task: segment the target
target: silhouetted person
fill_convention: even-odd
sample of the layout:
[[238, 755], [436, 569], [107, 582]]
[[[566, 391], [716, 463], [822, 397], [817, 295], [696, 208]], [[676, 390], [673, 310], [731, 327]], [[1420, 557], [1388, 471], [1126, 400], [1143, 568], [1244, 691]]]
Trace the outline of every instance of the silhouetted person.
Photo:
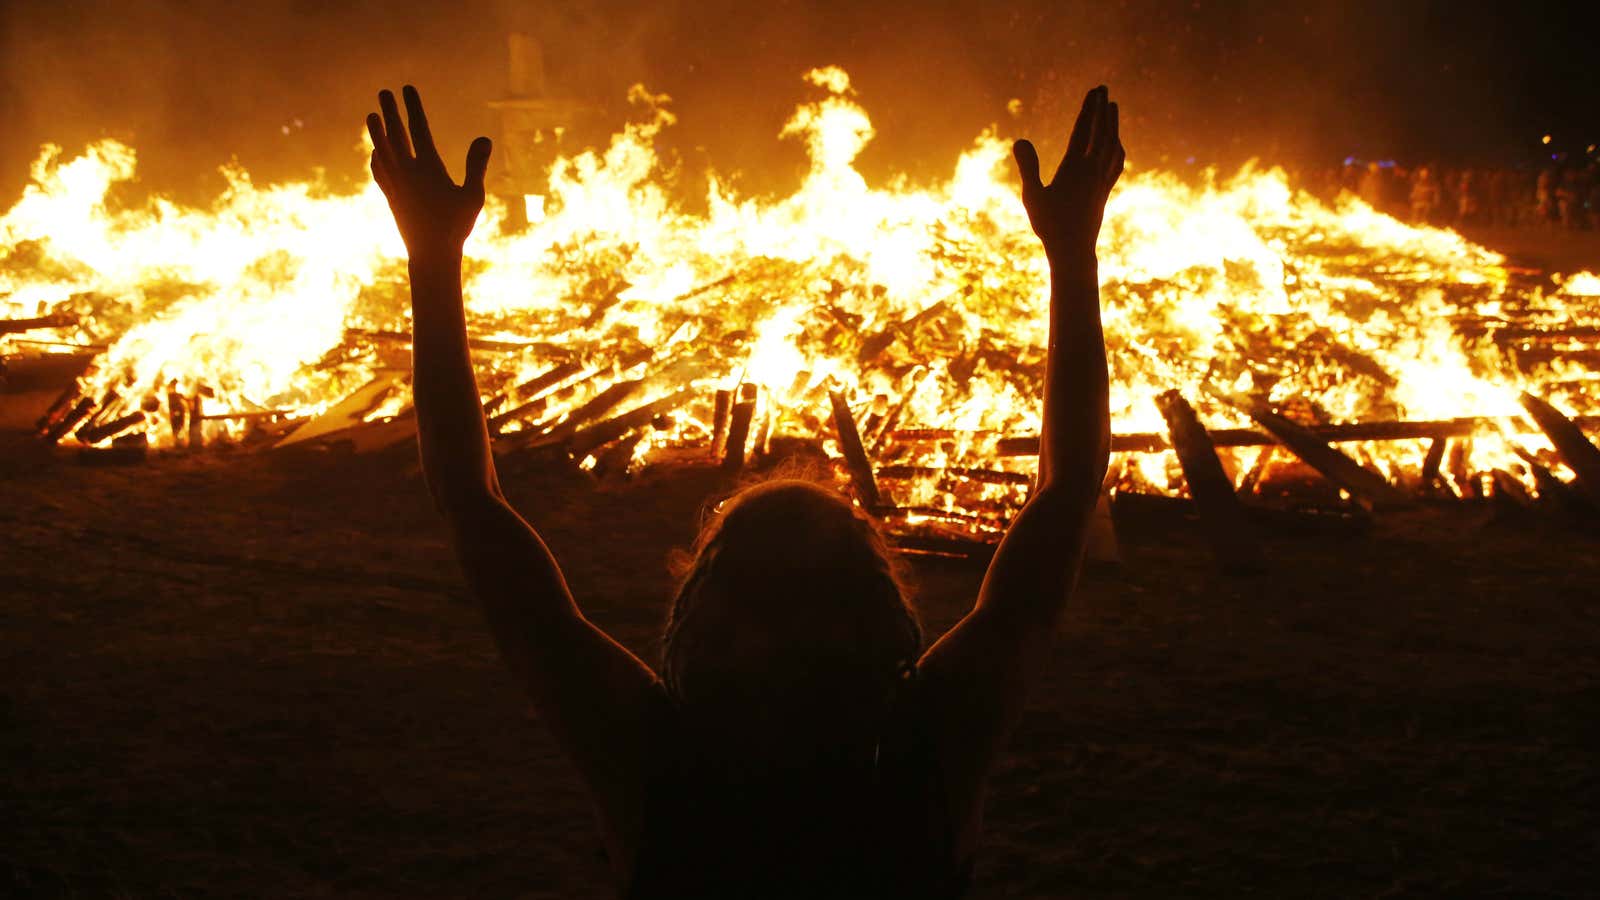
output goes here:
[[1383, 170], [1378, 162], [1369, 162], [1365, 173], [1361, 178], [1359, 192], [1360, 197], [1374, 209], [1380, 211], [1385, 211], [1387, 203], [1387, 180]]
[[481, 208], [491, 142], [480, 137], [469, 147], [464, 183], [454, 184], [434, 146], [417, 92], [407, 87], [408, 132], [391, 92], [380, 93], [381, 115], [369, 116], [375, 178], [387, 197], [408, 250], [414, 319], [414, 389], [423, 469], [472, 591], [481, 603], [502, 655], [581, 774], [596, 804], [618, 888], [624, 897], [955, 897], [968, 884], [980, 828], [983, 784], [1004, 739], [1022, 711], [1024, 690], [1046, 661], [1061, 612], [1075, 583], [1109, 448], [1107, 367], [1101, 331], [1095, 246], [1108, 194], [1124, 168], [1117, 109], [1102, 86], [1088, 93], [1060, 167], [1045, 184], [1033, 146], [1020, 140], [1014, 149], [1029, 218], [1044, 247], [1053, 279], [1038, 484], [997, 550], [973, 610], [927, 652], [882, 540], [867, 515], [831, 491], [803, 482], [766, 483], [730, 498], [700, 535], [672, 608], [659, 675], [583, 616], [543, 540], [506, 502], [498, 483], [468, 351], [460, 276], [462, 247]]
[[1557, 183], [1559, 175], [1555, 169], [1547, 167], [1540, 171], [1536, 185], [1536, 210], [1538, 222], [1553, 223], [1560, 219], [1557, 201]]
[[1424, 165], [1415, 170], [1410, 191], [1410, 202], [1413, 221], [1421, 223], [1433, 223], [1440, 201], [1440, 187], [1430, 166]]
[[1478, 221], [1482, 206], [1480, 192], [1482, 181], [1471, 168], [1464, 168], [1458, 175], [1456, 197], [1457, 201], [1456, 214], [1456, 221], [1462, 225], [1474, 224]]
[[1563, 227], [1576, 230], [1582, 226], [1584, 217], [1582, 204], [1585, 192], [1581, 183], [1581, 171], [1574, 167], [1569, 167], [1563, 172], [1555, 189], [1556, 210], [1559, 221]]

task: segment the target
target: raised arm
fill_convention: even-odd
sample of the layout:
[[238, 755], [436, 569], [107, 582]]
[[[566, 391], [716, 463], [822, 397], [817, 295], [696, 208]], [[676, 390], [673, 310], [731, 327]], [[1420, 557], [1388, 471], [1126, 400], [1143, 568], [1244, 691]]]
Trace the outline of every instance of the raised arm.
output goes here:
[[379, 94], [381, 113], [368, 115], [367, 124], [374, 146], [371, 172], [388, 200], [408, 252], [412, 293], [414, 369], [413, 386], [423, 470], [471, 589], [482, 605], [500, 652], [595, 793], [612, 832], [625, 831], [641, 761], [641, 740], [662, 698], [659, 682], [647, 666], [585, 619], [574, 602], [556, 562], [539, 536], [507, 503], [500, 490], [469, 354], [460, 274], [464, 246], [484, 203], [484, 178], [491, 149], [488, 138], [478, 137], [468, 150], [464, 183], [455, 185], [437, 151], [417, 91], [408, 85], [403, 92], [409, 120], [409, 132], [391, 91]]
[[997, 748], [1021, 711], [1027, 683], [1043, 664], [1081, 563], [1088, 525], [1106, 472], [1109, 453], [1108, 375], [1100, 317], [1096, 244], [1108, 195], [1124, 168], [1117, 109], [1102, 86], [1087, 95], [1061, 162], [1048, 185], [1041, 180], [1038, 155], [1029, 141], [1017, 141], [1014, 151], [1030, 223], [1041, 240], [1052, 273], [1049, 329], [1038, 480], [1034, 494], [1013, 521], [988, 569], [975, 609], [926, 653], [920, 667], [932, 699], [945, 768], [957, 803], [966, 795], [973, 803]]

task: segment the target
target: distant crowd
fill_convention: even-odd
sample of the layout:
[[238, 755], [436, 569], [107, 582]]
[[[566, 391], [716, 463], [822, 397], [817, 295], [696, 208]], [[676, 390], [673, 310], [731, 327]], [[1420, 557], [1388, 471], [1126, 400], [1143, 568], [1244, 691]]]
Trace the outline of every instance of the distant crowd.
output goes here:
[[1600, 162], [1580, 160], [1560, 166], [1552, 165], [1538, 171], [1523, 168], [1455, 167], [1426, 164], [1411, 167], [1373, 162], [1363, 165], [1352, 162], [1314, 172], [1307, 187], [1329, 199], [1346, 190], [1357, 195], [1378, 210], [1419, 223], [1444, 226], [1467, 225], [1536, 226], [1577, 230], [1600, 230]]

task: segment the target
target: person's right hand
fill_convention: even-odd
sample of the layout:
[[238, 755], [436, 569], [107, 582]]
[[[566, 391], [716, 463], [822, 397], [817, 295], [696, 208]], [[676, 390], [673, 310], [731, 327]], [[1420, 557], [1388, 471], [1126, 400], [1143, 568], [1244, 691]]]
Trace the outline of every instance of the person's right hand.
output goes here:
[[373, 176], [385, 195], [410, 255], [460, 252], [485, 202], [484, 179], [492, 144], [486, 136], [475, 139], [467, 152], [465, 178], [459, 187], [452, 181], [436, 148], [417, 90], [409, 85], [402, 89], [410, 121], [409, 139], [392, 91], [384, 90], [378, 95], [382, 114], [369, 113], [366, 122], [374, 147], [371, 162]]
[[1032, 226], [1052, 260], [1078, 258], [1094, 252], [1108, 196], [1124, 169], [1125, 154], [1119, 136], [1117, 104], [1109, 102], [1107, 88], [1101, 85], [1087, 93], [1064, 155], [1049, 185], [1041, 181], [1038, 153], [1028, 140], [1018, 140], [1012, 148], [1022, 182], [1022, 198]]

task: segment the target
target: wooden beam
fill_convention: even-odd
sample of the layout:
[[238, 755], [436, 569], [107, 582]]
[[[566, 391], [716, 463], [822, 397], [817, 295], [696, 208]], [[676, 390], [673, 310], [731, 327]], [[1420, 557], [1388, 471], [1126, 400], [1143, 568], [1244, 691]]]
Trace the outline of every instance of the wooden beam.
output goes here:
[[624, 413], [583, 429], [573, 434], [569, 443], [569, 450], [576, 457], [580, 459], [595, 449], [623, 437], [633, 431], [644, 427], [657, 417], [673, 410], [688, 402], [698, 391], [686, 388], [644, 404]]
[[19, 333], [37, 329], [44, 329], [70, 326], [78, 323], [78, 317], [63, 313], [58, 313], [40, 317], [17, 319], [0, 319], [0, 335]]
[[1421, 472], [1420, 489], [1423, 493], [1428, 494], [1440, 489], [1442, 483], [1441, 468], [1449, 438], [1439, 437], [1431, 441], [1423, 463]]
[[883, 504], [874, 473], [852, 413], [844, 397], [839, 391], [829, 390], [829, 397], [832, 409], [832, 418], [839, 441], [840, 450], [845, 460], [859, 499], [865, 508], [871, 511], [879, 510]]
[[1551, 441], [1562, 460], [1574, 472], [1578, 486], [1593, 504], [1600, 508], [1600, 449], [1587, 439], [1578, 425], [1544, 400], [1524, 391], [1520, 398], [1520, 402], [1529, 415]]
[[969, 467], [945, 466], [923, 466], [904, 464], [883, 466], [877, 470], [877, 477], [884, 480], [910, 480], [920, 478], [960, 478], [984, 483], [1023, 486], [1032, 486], [1034, 477], [1027, 473]]
[[42, 436], [47, 443], [55, 444], [70, 431], [79, 426], [93, 411], [95, 407], [95, 401], [90, 397], [82, 397], [60, 418], [47, 427]]
[[1247, 414], [1302, 460], [1339, 486], [1376, 507], [1402, 507], [1410, 504], [1411, 498], [1388, 482], [1381, 474], [1365, 467], [1332, 446], [1311, 430], [1267, 409], [1264, 404], [1257, 402], [1246, 406]]
[[732, 405], [729, 420], [728, 432], [720, 469], [729, 474], [735, 474], [742, 471], [746, 460], [747, 446], [757, 398], [757, 386], [752, 383], [740, 384], [738, 401]]
[[[1465, 417], [1455, 419], [1420, 421], [1394, 421], [1306, 426], [1302, 427], [1326, 443], [1369, 441], [1426, 440], [1447, 437], [1466, 437], [1481, 431], [1493, 430], [1518, 420], [1498, 417]], [[1228, 428], [1207, 431], [1214, 447], [1265, 446], [1281, 443], [1268, 431], [1246, 428]], [[1172, 449], [1166, 435], [1145, 432], [1113, 435], [1111, 449], [1115, 452], [1160, 452]], [[1037, 455], [1038, 437], [1031, 435], [1001, 437], [996, 454], [1003, 457]], [[900, 441], [953, 439], [963, 433], [948, 429], [902, 429], [894, 432], [895, 439]], [[1600, 427], [1600, 414], [1572, 418], [1573, 423], [1583, 427]], [[980, 436], [986, 432], [964, 432], [969, 435]]]
[[135, 411], [111, 421], [81, 429], [76, 433], [76, 437], [85, 444], [92, 445], [116, 436], [146, 422], [146, 414], [141, 411]]
[[1254, 529], [1247, 519], [1232, 482], [1224, 471], [1211, 440], [1192, 407], [1175, 389], [1157, 396], [1156, 403], [1168, 426], [1168, 430], [1191, 494], [1199, 511], [1204, 534], [1221, 569], [1230, 574], [1251, 574], [1265, 571], [1265, 565]]
[[724, 455], [732, 410], [732, 391], [728, 389], [719, 389], [714, 393], [711, 451], [712, 458], [719, 458]]

